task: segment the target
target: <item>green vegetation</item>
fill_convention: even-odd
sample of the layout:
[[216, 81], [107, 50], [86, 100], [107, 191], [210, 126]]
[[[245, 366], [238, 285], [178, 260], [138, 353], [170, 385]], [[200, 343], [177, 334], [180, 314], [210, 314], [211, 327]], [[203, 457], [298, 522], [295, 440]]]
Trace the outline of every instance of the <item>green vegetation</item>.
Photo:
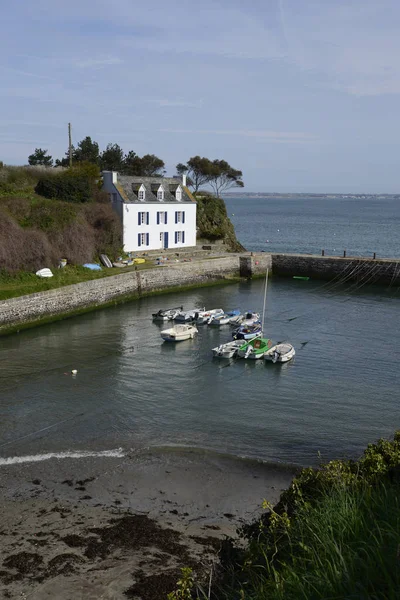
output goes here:
[[225, 202], [221, 198], [217, 198], [211, 194], [205, 192], [201, 192], [195, 195], [197, 203], [197, 220], [198, 238], [214, 242], [220, 240], [225, 246], [227, 251], [239, 252], [244, 250], [243, 246], [237, 240], [233, 226], [227, 214]]
[[317, 469], [304, 469], [283, 494], [277, 506], [264, 505], [268, 510], [260, 520], [243, 528], [242, 534], [246, 543], [245, 548], [228, 544], [223, 559], [225, 574], [215, 595], [220, 599], [273, 600], [371, 599], [394, 600], [400, 597], [400, 567], [399, 563], [400, 529], [400, 432], [397, 432], [392, 442], [380, 440], [375, 444], [369, 444], [360, 461], [333, 461]]

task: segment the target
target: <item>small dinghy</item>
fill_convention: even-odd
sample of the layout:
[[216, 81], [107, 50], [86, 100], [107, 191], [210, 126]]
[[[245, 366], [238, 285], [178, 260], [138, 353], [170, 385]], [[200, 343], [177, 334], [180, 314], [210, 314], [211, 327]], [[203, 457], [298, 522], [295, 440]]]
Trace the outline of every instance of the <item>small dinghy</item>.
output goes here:
[[243, 315], [243, 320], [241, 321], [241, 325], [244, 326], [252, 325], [260, 321], [260, 314], [258, 313], [248, 312]]
[[104, 267], [111, 268], [113, 267], [112, 263], [107, 255], [103, 254], [100, 254], [99, 256], [100, 260]]
[[176, 342], [183, 341], [189, 339], [193, 339], [198, 332], [197, 328], [193, 325], [187, 324], [178, 324], [171, 328], [161, 331], [161, 336], [164, 341], [172, 342]]
[[262, 331], [262, 327], [260, 323], [255, 323], [251, 325], [241, 325], [240, 327], [233, 331], [232, 335], [233, 339], [249, 340], [254, 338], [260, 335]]
[[205, 311], [205, 307], [201, 308], [199, 308], [184, 312], [180, 310], [174, 318], [174, 320], [178, 323], [189, 323], [194, 321], [196, 315]]
[[236, 356], [240, 347], [244, 344], [242, 340], [233, 340], [235, 341], [224, 343], [219, 346], [212, 349], [213, 355], [214, 357], [223, 358], [232, 358]]
[[237, 309], [227, 312], [223, 312], [215, 315], [210, 319], [208, 324], [214, 326], [218, 326], [225, 325], [230, 323], [232, 318], [234, 318], [240, 316], [240, 311]]
[[53, 273], [52, 272], [49, 268], [45, 268], [38, 270], [36, 273], [37, 276], [43, 278], [48, 278], [53, 277]]
[[166, 309], [160, 309], [157, 313], [153, 313], [152, 316], [153, 320], [160, 321], [164, 321], [173, 320], [178, 313], [183, 310], [183, 306], [179, 306], [181, 307], [177, 307]]
[[264, 354], [271, 348], [272, 342], [270, 339], [266, 338], [257, 337], [244, 344], [239, 348], [238, 352], [238, 356], [242, 358], [249, 359], [259, 359], [263, 358]]
[[293, 346], [289, 343], [284, 342], [276, 345], [272, 347], [264, 353], [264, 360], [271, 361], [274, 363], [278, 362], [282, 363], [290, 361], [295, 355], [295, 350]]
[[216, 308], [218, 309], [213, 309], [206, 311], [199, 311], [199, 312], [195, 314], [195, 320], [197, 325], [208, 324], [211, 318], [217, 315], [225, 313], [223, 312], [225, 311], [221, 308]]

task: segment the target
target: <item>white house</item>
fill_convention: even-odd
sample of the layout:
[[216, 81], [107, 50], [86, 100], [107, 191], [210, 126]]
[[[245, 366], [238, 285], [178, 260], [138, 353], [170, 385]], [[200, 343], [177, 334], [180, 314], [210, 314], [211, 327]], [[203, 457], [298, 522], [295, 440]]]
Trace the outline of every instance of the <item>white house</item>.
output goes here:
[[176, 178], [123, 176], [111, 171], [103, 171], [103, 190], [108, 193], [114, 209], [120, 216], [123, 227], [123, 244], [125, 252], [188, 247], [196, 245], [196, 203], [192, 195], [186, 186], [186, 179], [183, 175], [183, 180]]

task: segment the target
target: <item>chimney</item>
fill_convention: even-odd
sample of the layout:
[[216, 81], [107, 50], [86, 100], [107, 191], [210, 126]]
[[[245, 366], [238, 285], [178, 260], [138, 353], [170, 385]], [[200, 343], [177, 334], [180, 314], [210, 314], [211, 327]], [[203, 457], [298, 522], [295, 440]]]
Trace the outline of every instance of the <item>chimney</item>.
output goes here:
[[104, 184], [113, 184], [117, 183], [117, 179], [118, 173], [114, 171], [102, 171], [103, 181]]
[[186, 182], [187, 178], [186, 173], [183, 173], [182, 176], [182, 182], [183, 186], [187, 187], [186, 186], [187, 184]]

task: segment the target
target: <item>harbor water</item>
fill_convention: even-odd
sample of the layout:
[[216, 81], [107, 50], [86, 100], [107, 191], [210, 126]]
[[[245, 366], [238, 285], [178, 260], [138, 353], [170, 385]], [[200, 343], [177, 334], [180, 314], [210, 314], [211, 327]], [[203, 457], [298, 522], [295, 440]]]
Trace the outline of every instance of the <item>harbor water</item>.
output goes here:
[[398, 366], [400, 358], [399, 289], [392, 286], [384, 288], [359, 284], [321, 283], [271, 277], [268, 288], [265, 333], [275, 341], [288, 340], [296, 347], [295, 360], [283, 365], [253, 361], [212, 359], [211, 349], [231, 336], [230, 326], [218, 328], [200, 327], [197, 338], [179, 344], [163, 343], [160, 336], [162, 325], [152, 322], [151, 314], [160, 308], [174, 306], [262, 310], [264, 280], [254, 280], [147, 298], [25, 331], [0, 339], [0, 465], [16, 462], [27, 456], [42, 458], [48, 453], [129, 452], [154, 449], [173, 452], [189, 448], [249, 460], [306, 465], [337, 457], [358, 457], [367, 443], [382, 437], [390, 437], [400, 424], [400, 401]]

